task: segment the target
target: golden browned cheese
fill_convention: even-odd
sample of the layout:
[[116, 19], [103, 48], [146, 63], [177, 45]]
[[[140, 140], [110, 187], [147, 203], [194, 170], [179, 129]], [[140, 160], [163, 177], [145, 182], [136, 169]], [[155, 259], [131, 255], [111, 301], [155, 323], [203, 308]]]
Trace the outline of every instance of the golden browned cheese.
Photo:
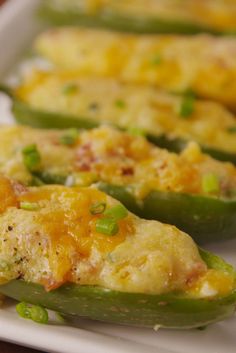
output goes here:
[[0, 194], [0, 203], [4, 202], [6, 194], [10, 202], [1, 209], [0, 218], [0, 283], [6, 283], [12, 279], [19, 278], [44, 285], [47, 291], [58, 287], [67, 282], [96, 285], [111, 289], [122, 291], [158, 294], [175, 291], [186, 291], [190, 296], [205, 297], [212, 297], [226, 294], [230, 292], [234, 285], [234, 277], [219, 270], [208, 270], [206, 265], [201, 258], [196, 246], [190, 237], [173, 226], [165, 225], [155, 221], [148, 221], [142, 220], [130, 213], [118, 221], [118, 232], [112, 236], [103, 234], [96, 226], [98, 220], [105, 217], [103, 214], [95, 214], [91, 213], [91, 207], [98, 203], [103, 202], [108, 210], [119, 203], [110, 197], [94, 188], [70, 188], [63, 186], [44, 186], [36, 188], [27, 188], [0, 176], [0, 183], [2, 187]]
[[51, 2], [55, 8], [73, 11], [78, 8], [82, 12], [90, 14], [103, 13], [113, 13], [115, 14], [141, 18], [145, 18], [149, 16], [163, 19], [177, 21], [185, 21], [202, 25], [208, 26], [213, 29], [223, 31], [236, 30], [236, 4], [234, 0], [162, 0], [120, 0], [118, 1], [110, 0], [55, 0]]
[[[170, 138], [182, 138], [188, 140], [193, 140], [205, 146], [229, 152], [236, 153], [236, 121], [234, 115], [219, 104], [214, 102], [196, 99], [193, 103], [193, 110], [188, 117], [181, 116], [181, 107], [186, 98], [164, 92], [158, 89], [144, 85], [125, 84], [112, 79], [96, 78], [76, 76], [67, 72], [47, 72], [32, 70], [21, 82], [16, 91], [16, 96], [29, 105], [29, 107], [47, 112], [56, 112], [99, 122], [110, 122], [126, 128], [137, 127], [151, 134], [156, 135], [164, 134]], [[55, 127], [57, 123], [55, 119]]]
[[215, 37], [208, 35], [188, 36], [166, 35], [145, 35], [141, 36], [96, 30], [73, 28], [62, 28], [60, 29], [52, 29], [40, 35], [35, 43], [35, 47], [38, 52], [54, 64], [56, 68], [64, 69], [85, 75], [104, 77], [112, 77], [124, 82], [155, 85], [165, 90], [181, 92], [191, 89], [200, 97], [209, 98], [223, 103], [236, 110], [236, 63], [235, 59], [236, 47], [236, 40], [232, 37]]
[[[236, 188], [236, 169], [232, 164], [219, 162], [202, 153], [198, 145], [192, 142], [180, 155], [174, 154], [150, 144], [145, 138], [128, 134], [107, 126], [87, 131], [81, 131], [72, 143], [68, 145], [63, 144], [63, 137], [70, 135], [71, 131], [41, 130], [21, 126], [1, 127], [0, 132], [0, 171], [6, 175], [26, 184], [31, 183], [32, 175], [25, 166], [22, 154], [23, 147], [36, 143], [41, 159], [41, 171], [53, 176], [64, 176], [66, 185], [89, 185], [97, 181], [103, 181], [110, 184], [127, 186], [137, 198], [141, 199], [153, 190], [157, 190], [207, 195], [215, 197], [232, 197]], [[205, 189], [203, 180], [209, 175], [214, 177], [219, 185], [212, 194]]]

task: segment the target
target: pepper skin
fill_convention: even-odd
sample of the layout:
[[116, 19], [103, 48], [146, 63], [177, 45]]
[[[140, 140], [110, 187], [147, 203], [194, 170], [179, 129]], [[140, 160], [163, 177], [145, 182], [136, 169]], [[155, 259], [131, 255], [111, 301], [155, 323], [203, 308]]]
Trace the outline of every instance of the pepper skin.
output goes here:
[[[58, 9], [48, 2], [45, 1], [40, 7], [39, 12], [40, 17], [47, 22], [56, 25], [75, 25], [106, 28], [112, 30], [116, 30], [125, 32], [144, 33], [173, 33], [188, 34], [205, 33], [220, 34], [226, 32], [227, 34], [227, 30], [220, 29], [207, 24], [199, 23], [196, 21], [192, 21], [182, 18], [177, 18], [176, 16], [170, 17], [165, 17], [157, 13], [150, 15], [143, 16], [132, 14], [127, 14], [123, 12], [119, 13], [112, 8], [99, 11], [90, 12], [83, 11], [80, 9]], [[233, 33], [231, 28], [228, 32]]]
[[[72, 127], [80, 129], [91, 129], [99, 126], [101, 122], [89, 119], [86, 119], [86, 117], [79, 117], [68, 114], [63, 114], [59, 113], [49, 112], [38, 110], [31, 108], [26, 104], [16, 98], [12, 97], [13, 101], [12, 106], [12, 112], [17, 122], [24, 125], [28, 125], [37, 128], [53, 129], [54, 128], [61, 129], [72, 128]], [[146, 135], [146, 136], [149, 141], [154, 144], [162, 148], [165, 148], [171, 151], [178, 153], [182, 151], [187, 145], [188, 141], [180, 138], [176, 138], [170, 139], [164, 135], [155, 135], [150, 133]], [[228, 161], [236, 165], [236, 154], [223, 151], [219, 149], [207, 147], [201, 145], [202, 151], [210, 155], [214, 158], [221, 161]], [[4, 90], [1, 87], [0, 90]]]
[[[14, 280], [6, 284], [0, 286], [0, 292], [5, 295], [17, 300], [39, 305], [73, 317], [84, 317], [96, 320], [119, 324], [146, 327], [162, 327], [180, 329], [185, 329], [201, 327], [226, 318], [232, 315], [235, 311], [236, 293], [234, 289], [228, 296], [216, 298], [192, 298], [182, 293], [170, 293], [159, 295], [121, 292], [95, 286], [90, 286], [67, 284], [55, 290], [46, 292], [42, 286], [36, 284], [24, 282], [23, 280]], [[234, 273], [233, 268], [218, 257], [200, 249], [201, 256], [209, 268], [221, 269], [229, 273]]]

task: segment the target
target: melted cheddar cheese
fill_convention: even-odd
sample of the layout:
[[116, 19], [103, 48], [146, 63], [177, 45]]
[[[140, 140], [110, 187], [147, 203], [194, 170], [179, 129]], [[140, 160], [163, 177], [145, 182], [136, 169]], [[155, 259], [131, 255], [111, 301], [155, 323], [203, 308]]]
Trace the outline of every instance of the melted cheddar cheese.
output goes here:
[[124, 133], [107, 126], [87, 131], [81, 131], [73, 145], [62, 145], [61, 138], [68, 132], [59, 130], [40, 130], [20, 126], [2, 127], [0, 131], [0, 172], [25, 184], [31, 183], [32, 175], [24, 164], [22, 153], [23, 148], [34, 143], [36, 144], [41, 158], [41, 172], [54, 176], [64, 176], [66, 185], [89, 185], [94, 182], [101, 181], [111, 184], [127, 186], [136, 197], [141, 199], [153, 190], [169, 191], [196, 194], [205, 194], [202, 183], [205, 175], [214, 174], [219, 184], [219, 191], [210, 196], [232, 197], [236, 188], [236, 169], [232, 164], [219, 162], [202, 153], [198, 146], [193, 142], [179, 155], [167, 151], [156, 147], [149, 143], [145, 138]]
[[[99, 233], [94, 226], [95, 222], [103, 216], [101, 214], [93, 215], [90, 211], [92, 205], [97, 202], [105, 202], [107, 209], [119, 203], [110, 197], [94, 188], [70, 188], [63, 186], [46, 186], [35, 188], [28, 188], [0, 176], [1, 189], [0, 196], [0, 203], [5, 205], [1, 208], [0, 219], [0, 282], [4, 283], [16, 278], [44, 285], [47, 290], [51, 290], [68, 282], [83, 284], [97, 285], [110, 289], [129, 292], [152, 293], [163, 293], [175, 291], [187, 291], [193, 296], [202, 295], [201, 289], [197, 292], [196, 288], [201, 288], [204, 284], [210, 286], [214, 297], [222, 294], [222, 287], [227, 283], [228, 292], [232, 291], [234, 284], [234, 279], [232, 275], [230, 286], [228, 279], [229, 275], [219, 270], [209, 270], [201, 258], [197, 248], [192, 239], [186, 234], [174, 227], [154, 221], [142, 220], [130, 213], [119, 221], [119, 230], [117, 234], [110, 236]], [[23, 202], [37, 204], [37, 208], [31, 209], [25, 209], [21, 206]], [[9, 202], [5, 203], [6, 194]]]
[[135, 126], [153, 134], [159, 135], [164, 134], [171, 139], [176, 137], [188, 140], [194, 140], [202, 145], [217, 148], [229, 152], [236, 153], [236, 143], [235, 134], [231, 131], [236, 129], [236, 123], [234, 115], [228, 111], [222, 106], [214, 102], [197, 100], [193, 104], [193, 113], [186, 118], [181, 117], [179, 110], [185, 98], [163, 92], [152, 87], [126, 84], [110, 79], [87, 78], [73, 75], [67, 72], [42, 72], [34, 70], [23, 81], [16, 91], [16, 96], [32, 108], [45, 111], [72, 115], [102, 122], [110, 122], [125, 128]]
[[104, 31], [74, 28], [64, 28], [60, 29], [52, 29], [40, 35], [36, 41], [35, 47], [38, 52], [54, 64], [56, 68], [64, 69], [79, 74], [103, 77], [113, 77], [123, 82], [143, 84], [152, 84], [169, 91], [183, 92], [191, 89], [199, 96], [219, 101], [234, 109], [236, 108], [236, 63], [234, 59], [236, 50], [236, 43], [234, 37], [215, 37], [208, 35], [189, 36], [161, 35], [142, 36]]
[[145, 19], [149, 16], [168, 20], [179, 21], [185, 21], [202, 25], [204, 25], [217, 30], [228, 31], [236, 29], [236, 5], [234, 0], [157, 0], [120, 0], [118, 1], [110, 0], [50, 0], [50, 7], [64, 11], [69, 10], [73, 12], [78, 9], [80, 11], [86, 14], [115, 14], [131, 17], [140, 17]]

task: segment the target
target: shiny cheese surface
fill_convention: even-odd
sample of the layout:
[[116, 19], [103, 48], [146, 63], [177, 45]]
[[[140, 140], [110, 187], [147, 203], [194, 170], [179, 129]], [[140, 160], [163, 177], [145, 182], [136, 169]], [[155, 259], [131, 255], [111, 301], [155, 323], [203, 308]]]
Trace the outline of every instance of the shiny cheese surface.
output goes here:
[[179, 21], [185, 21], [202, 25], [204, 25], [217, 30], [228, 31], [236, 29], [236, 4], [234, 0], [157, 0], [120, 0], [118, 1], [110, 0], [50, 0], [50, 6], [58, 10], [70, 10], [72, 11], [79, 10], [87, 14], [114, 14], [138, 17], [144, 17], [149, 16], [168, 20]]
[[52, 29], [39, 35], [35, 43], [35, 47], [38, 53], [54, 63], [56, 67], [86, 75], [115, 78], [124, 82], [144, 84], [152, 84], [169, 91], [182, 92], [191, 89], [199, 96], [212, 99], [223, 103], [236, 110], [236, 63], [235, 59], [236, 51], [236, 40], [232, 37], [216, 37], [205, 35], [191, 36], [159, 35], [142, 36], [104, 31], [68, 27], [59, 29]]
[[[95, 226], [96, 222], [103, 215], [93, 215], [90, 211], [92, 205], [96, 202], [105, 202], [108, 209], [118, 203], [107, 195], [93, 188], [70, 188], [62, 186], [46, 186], [35, 188], [28, 188], [9, 180], [4, 177], [0, 177], [0, 201], [4, 203], [0, 215], [0, 282], [4, 283], [14, 278], [23, 278], [24, 280], [44, 285], [47, 290], [51, 290], [67, 282], [82, 284], [98, 285], [110, 289], [129, 292], [151, 293], [155, 294], [176, 291], [186, 291], [189, 295], [204, 297], [226, 294], [234, 288], [234, 278], [223, 271], [209, 270], [199, 255], [198, 250], [192, 239], [186, 234], [169, 225], [165, 225], [155, 221], [144, 221], [129, 213], [125, 218], [119, 221], [119, 230], [116, 235], [110, 236], [98, 233]], [[22, 202], [35, 203], [38, 209], [30, 210], [22, 209]], [[203, 293], [202, 289], [204, 285], [209, 287], [210, 291]], [[3, 201], [8, 194], [8, 202]]]
[[179, 112], [185, 98], [163, 92], [152, 87], [120, 83], [112, 79], [101, 79], [76, 76], [66, 72], [53, 72], [49, 73], [33, 70], [23, 81], [16, 91], [16, 96], [28, 104], [32, 108], [50, 112], [56, 112], [64, 114], [71, 114], [75, 116], [102, 122], [110, 122], [127, 128], [136, 126], [152, 134], [160, 135], [164, 134], [171, 138], [178, 137], [189, 140], [194, 140], [200, 144], [229, 152], [236, 153], [236, 121], [234, 115], [219, 104], [213, 102], [197, 100], [193, 103], [193, 113], [183, 118]]
[[149, 143], [145, 138], [124, 133], [107, 126], [80, 132], [72, 145], [64, 145], [60, 140], [71, 131], [51, 130], [41, 130], [21, 126], [1, 127], [0, 132], [0, 172], [28, 185], [32, 182], [32, 175], [24, 164], [22, 153], [23, 148], [35, 143], [41, 158], [40, 172], [54, 176], [64, 176], [66, 185], [89, 185], [98, 181], [102, 181], [112, 184], [127, 186], [136, 197], [142, 199], [152, 190], [158, 190], [198, 194], [207, 194], [202, 185], [202, 181], [205, 175], [214, 175], [219, 184], [219, 190], [215, 194], [207, 196], [219, 197], [233, 197], [236, 187], [236, 169], [232, 164], [219, 162], [202, 153], [197, 144], [192, 143], [179, 155], [158, 148]]

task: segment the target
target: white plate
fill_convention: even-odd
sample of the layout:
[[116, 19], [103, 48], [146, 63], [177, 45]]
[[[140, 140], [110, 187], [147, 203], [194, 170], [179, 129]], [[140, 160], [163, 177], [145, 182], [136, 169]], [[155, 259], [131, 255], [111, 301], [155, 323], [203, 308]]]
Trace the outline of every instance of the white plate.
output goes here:
[[[15, 302], [7, 301], [4, 307], [0, 308], [0, 339], [32, 347], [49, 352], [60, 353], [181, 353], [236, 353], [236, 321], [235, 317], [209, 327], [204, 331], [192, 330], [187, 331], [167, 330], [161, 329], [157, 332], [151, 329], [143, 329], [119, 326], [87, 320], [78, 320], [75, 327], [60, 324], [42, 325], [19, 318], [15, 312]], [[39, 1], [35, 0], [10, 0], [0, 13], [0, 48], [4, 48], [0, 56], [0, 76], [6, 73], [12, 66], [18, 56], [24, 51], [39, 28], [33, 19], [32, 13]], [[236, 246], [236, 241], [230, 241], [222, 244], [213, 245], [206, 247], [222, 256], [236, 266], [235, 250]], [[0, 94], [0, 123], [12, 123], [9, 107], [9, 99]]]

